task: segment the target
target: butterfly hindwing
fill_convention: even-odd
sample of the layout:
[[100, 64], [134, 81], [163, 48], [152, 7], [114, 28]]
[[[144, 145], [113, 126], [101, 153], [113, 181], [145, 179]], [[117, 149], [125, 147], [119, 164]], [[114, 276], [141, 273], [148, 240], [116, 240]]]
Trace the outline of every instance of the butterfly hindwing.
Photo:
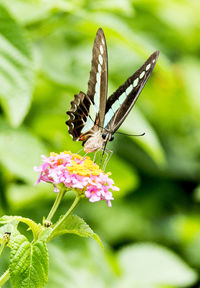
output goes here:
[[106, 105], [106, 111], [104, 124], [104, 128], [108, 130], [113, 134], [120, 126], [125, 119], [135, 103], [137, 99], [148, 79], [155, 65], [159, 55], [159, 51], [155, 51], [147, 60], [132, 76], [128, 78], [126, 82], [119, 87], [108, 99]]
[[67, 124], [69, 128], [69, 132], [71, 136], [72, 136], [74, 141], [76, 140], [78, 141], [81, 134], [82, 129], [84, 128], [86, 123], [89, 111], [89, 108], [91, 104], [91, 100], [88, 98], [86, 94], [81, 91], [82, 92], [80, 92], [74, 96], [74, 100], [71, 103], [71, 110], [69, 111], [67, 111], [67, 113], [70, 117], [68, 121], [66, 121], [66, 125]]

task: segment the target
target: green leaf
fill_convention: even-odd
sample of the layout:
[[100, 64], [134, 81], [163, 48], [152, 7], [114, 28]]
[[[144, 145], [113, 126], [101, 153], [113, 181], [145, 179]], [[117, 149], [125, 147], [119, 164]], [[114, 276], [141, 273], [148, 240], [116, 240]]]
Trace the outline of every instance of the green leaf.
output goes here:
[[[160, 142], [155, 131], [154, 130], [145, 118], [139, 111], [137, 108], [134, 108], [134, 112], [133, 110], [129, 115], [127, 120], [123, 123], [121, 128], [123, 129], [125, 133], [130, 134], [138, 134], [145, 131], [145, 136], [141, 137], [134, 137], [134, 141], [135, 141], [142, 147], [144, 151], [146, 151], [157, 164], [162, 165], [165, 163], [165, 154]], [[137, 131], [136, 129], [137, 126]]]
[[38, 241], [31, 244], [24, 235], [18, 235], [14, 240], [12, 244], [10, 260], [10, 271], [11, 281], [14, 288], [28, 288], [26, 287], [33, 288], [40, 288], [44, 287], [45, 283], [47, 282], [48, 276], [48, 253], [46, 245], [43, 241]]
[[165, 248], [158, 245], [152, 244], [137, 244], [125, 248], [120, 251], [118, 260], [121, 267], [121, 276], [117, 287], [135, 287], [135, 285], [142, 288], [151, 287], [161, 287], [165, 286], [174, 287], [191, 286], [197, 280], [197, 276], [196, 272], [192, 269], [185, 263], [179, 257], [169, 250]]
[[48, 288], [52, 288], [59, 287], [64, 288], [68, 287], [79, 288], [93, 287], [97, 288], [114, 287], [113, 283], [115, 283], [116, 275], [112, 266], [111, 265], [111, 260], [107, 252], [96, 245], [95, 241], [83, 241], [85, 240], [78, 237], [74, 237], [73, 235], [69, 235], [69, 237], [66, 237], [65, 241], [53, 241], [48, 244], [49, 250], [49, 271]]
[[70, 216], [66, 218], [66, 219], [58, 228], [54, 229], [48, 239], [48, 241], [49, 241], [56, 237], [60, 235], [69, 233], [79, 235], [77, 236], [84, 237], [90, 237], [97, 241], [99, 245], [103, 248], [103, 245], [98, 235], [93, 232], [93, 231], [85, 221], [81, 218], [76, 215], [70, 215]]
[[3, 225], [0, 228], [0, 237], [1, 239], [5, 232], [7, 232], [14, 233], [12, 232], [16, 231], [18, 223], [19, 222], [14, 219], [11, 220], [13, 221], [6, 221], [6, 217], [8, 216], [4, 216], [0, 218], [0, 225]]
[[37, 205], [38, 201], [43, 201], [45, 198], [47, 202], [47, 198], [53, 200], [51, 201], [55, 200], [55, 196], [54, 193], [50, 193], [49, 185], [41, 185], [33, 186], [33, 183], [28, 184], [14, 183], [10, 183], [7, 187], [6, 192], [7, 200], [10, 207], [15, 207], [15, 211], [18, 211], [23, 208], [26, 207]]
[[31, 219], [19, 216], [4, 216], [0, 218], [0, 224], [4, 224], [11, 223], [14, 221], [22, 222], [28, 225], [30, 229], [31, 229], [35, 239], [37, 239], [39, 234], [44, 230], [43, 226], [40, 225], [42, 224], [38, 224], [36, 223], [32, 220]]
[[10, 122], [14, 126], [18, 126], [23, 120], [30, 106], [33, 87], [33, 75], [31, 54], [30, 45], [27, 37], [25, 32], [12, 18], [4, 7], [0, 4], [0, 83], [1, 81], [0, 89], [0, 93], [1, 103], [5, 113]]
[[47, 242], [47, 240], [51, 234], [52, 232], [52, 228], [48, 227], [50, 228], [46, 228], [42, 230], [41, 230], [40, 234], [38, 236], [38, 240], [41, 240]]
[[9, 129], [9, 127], [1, 128], [4, 123], [0, 118], [0, 127], [1, 125], [0, 134], [0, 161], [10, 172], [24, 180], [29, 181], [33, 186], [33, 182], [37, 180], [38, 174], [32, 169], [35, 165], [39, 164], [41, 154], [45, 154], [46, 150], [42, 142], [33, 135], [28, 131], [24, 129]]
[[114, 154], [109, 161], [105, 171], [109, 172], [107, 171], [112, 172], [111, 177], [114, 181], [116, 186], [120, 188], [120, 191], [113, 191], [114, 199], [118, 199], [120, 196], [120, 198], [129, 193], [131, 193], [137, 188], [139, 183], [139, 179], [137, 173], [131, 165], [130, 165], [121, 158]]
[[122, 12], [124, 16], [125, 15], [131, 15], [133, 11], [133, 6], [131, 5], [131, 1], [127, 0], [123, 1], [123, 2], [119, 0], [115, 0], [105, 1], [98, 0], [94, 2], [92, 0], [90, 4], [92, 9], [96, 9], [97, 6], [98, 8], [98, 10], [107, 11], [118, 12], [118, 13]]
[[[11, 233], [10, 235], [10, 239], [12, 242], [12, 238], [13, 238], [20, 234], [18, 230], [17, 231], [18, 221], [14, 220], [12, 222], [4, 225], [0, 227], [0, 244], [2, 243], [2, 239], [5, 233], [7, 232]], [[10, 240], [9, 243], [6, 245], [10, 247]], [[0, 223], [1, 225], [1, 221]]]
[[[38, 22], [44, 20], [46, 25], [47, 20], [50, 16], [55, 13], [62, 12], [71, 12], [77, 8], [80, 4], [78, 3], [81, 1], [73, 1], [59, 0], [55, 1], [49, 0], [48, 2], [41, 0], [33, 0], [29, 1], [19, 0], [12, 0], [12, 6], [9, 1], [5, 0], [0, 0], [0, 2], [4, 4], [6, 6], [19, 22], [25, 25], [30, 25]], [[41, 30], [40, 33], [42, 32]]]

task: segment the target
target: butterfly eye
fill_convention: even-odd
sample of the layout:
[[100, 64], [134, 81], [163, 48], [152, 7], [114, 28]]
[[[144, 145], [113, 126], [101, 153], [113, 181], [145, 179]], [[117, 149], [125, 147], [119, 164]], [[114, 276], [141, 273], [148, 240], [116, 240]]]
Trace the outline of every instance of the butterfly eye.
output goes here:
[[105, 141], [107, 134], [108, 133], [103, 133], [102, 136], [102, 137]]
[[109, 140], [109, 141], [113, 141], [114, 140], [114, 136], [112, 134]]

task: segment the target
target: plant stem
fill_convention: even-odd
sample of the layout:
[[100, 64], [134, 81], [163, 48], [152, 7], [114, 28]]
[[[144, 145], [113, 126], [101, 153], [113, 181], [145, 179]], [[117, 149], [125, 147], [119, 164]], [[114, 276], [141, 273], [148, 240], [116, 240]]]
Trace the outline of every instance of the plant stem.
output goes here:
[[46, 219], [46, 221], [51, 221], [51, 220], [53, 217], [63, 197], [66, 192], [66, 187], [62, 186], [64, 187], [60, 188], [60, 190], [52, 207]]
[[1, 287], [9, 280], [10, 276], [9, 269], [7, 270], [6, 271], [0, 278], [0, 287]]
[[55, 225], [53, 230], [57, 229], [58, 227], [62, 225], [62, 224], [65, 220], [71, 213], [76, 207], [79, 203], [81, 198], [80, 196], [76, 195], [76, 197], [74, 201], [69, 209], [66, 213], [62, 218], [62, 219], [59, 220], [56, 225]]

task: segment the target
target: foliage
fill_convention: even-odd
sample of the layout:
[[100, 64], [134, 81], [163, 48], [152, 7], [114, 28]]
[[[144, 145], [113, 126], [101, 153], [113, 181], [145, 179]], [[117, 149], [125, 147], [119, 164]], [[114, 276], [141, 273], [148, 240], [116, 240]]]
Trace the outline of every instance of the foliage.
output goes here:
[[[147, 133], [144, 137], [132, 137], [116, 134], [115, 139], [109, 146], [114, 153], [107, 167], [121, 191], [114, 194], [113, 208], [109, 209], [104, 203], [91, 204], [84, 201], [78, 208], [78, 213], [82, 217], [76, 219], [74, 226], [83, 218], [103, 239], [105, 249], [104, 253], [95, 243], [80, 241], [74, 236], [64, 235], [48, 244], [50, 256], [49, 265], [49, 280], [45, 287], [88, 287], [88, 281], [95, 287], [147, 287], [181, 287], [195, 285], [200, 287], [200, 281], [198, 277], [200, 266], [200, 227], [199, 194], [200, 165], [199, 158], [200, 137], [198, 132], [200, 107], [199, 96], [200, 89], [198, 81], [200, 72], [199, 51], [200, 46], [199, 33], [199, 16], [200, 2], [193, 0], [178, 1], [144, 0], [131, 1], [82, 0], [76, 1], [56, 0], [0, 0], [0, 97], [1, 101], [0, 130], [0, 207], [1, 215], [22, 215], [23, 219], [28, 218], [34, 219], [35, 224], [41, 222], [42, 217], [47, 214], [55, 196], [50, 186], [33, 188], [36, 176], [32, 166], [40, 164], [40, 155], [53, 151], [71, 150], [77, 153], [81, 145], [72, 141], [67, 131], [65, 112], [69, 107], [75, 93], [87, 90], [93, 40], [98, 27], [103, 27], [106, 36], [109, 58], [109, 95], [139, 67], [154, 50], [160, 49], [159, 60], [135, 107], [121, 128], [121, 132], [129, 134]], [[30, 231], [26, 231], [22, 223], [18, 226], [19, 219], [15, 219], [1, 230], [2, 235], [7, 229], [19, 239], [15, 247], [24, 241], [27, 251], [31, 249], [36, 252], [39, 244], [42, 253], [46, 255], [46, 244], [39, 242], [31, 243]], [[4, 273], [8, 266], [7, 260], [8, 249], [5, 249], [0, 261], [0, 276]], [[64, 199], [61, 209], [64, 214], [72, 197], [70, 193]], [[40, 288], [47, 281], [45, 271], [40, 279]], [[22, 239], [18, 234], [22, 230], [27, 237]], [[48, 261], [46, 256], [45, 262], [41, 264], [46, 269]], [[4, 287], [16, 287], [7, 282]], [[159, 268], [159, 278], [155, 267]], [[11, 257], [13, 266], [16, 260]], [[150, 271], [148, 278], [143, 277]], [[95, 236], [88, 231], [90, 237]]]

